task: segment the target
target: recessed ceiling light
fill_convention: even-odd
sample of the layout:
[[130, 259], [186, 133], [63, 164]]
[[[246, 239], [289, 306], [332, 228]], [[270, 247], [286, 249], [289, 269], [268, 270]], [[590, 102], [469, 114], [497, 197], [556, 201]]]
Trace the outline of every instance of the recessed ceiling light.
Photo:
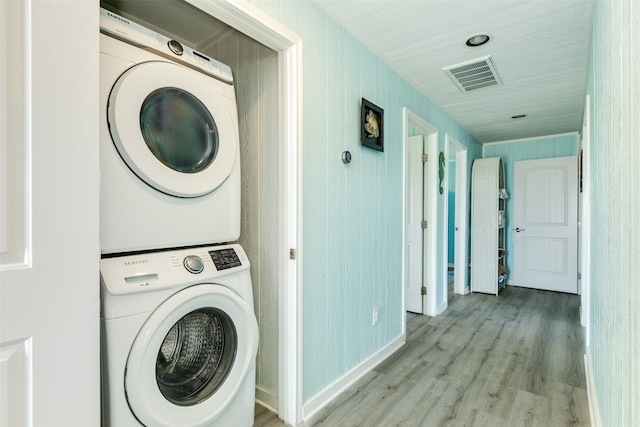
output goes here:
[[523, 118], [527, 116], [526, 114], [521, 114], [517, 115], [511, 116], [512, 119], [519, 119]]
[[466, 41], [466, 45], [470, 47], [477, 47], [485, 44], [489, 42], [490, 40], [490, 36], [485, 34], [479, 34], [471, 37]]

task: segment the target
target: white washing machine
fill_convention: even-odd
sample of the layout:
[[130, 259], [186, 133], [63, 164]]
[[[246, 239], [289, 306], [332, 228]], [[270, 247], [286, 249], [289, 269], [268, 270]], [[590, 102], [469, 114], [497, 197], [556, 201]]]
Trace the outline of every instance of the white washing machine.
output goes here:
[[240, 233], [240, 166], [237, 110], [231, 68], [171, 39], [106, 10], [101, 8], [100, 61], [100, 84], [101, 131], [100, 135], [101, 201], [100, 237], [102, 254], [106, 254], [236, 241]]
[[147, 427], [250, 427], [254, 422], [255, 379], [255, 360], [258, 344], [258, 328], [253, 308], [249, 261], [240, 245], [221, 245], [103, 258], [101, 262], [102, 384], [102, 405], [103, 427]]

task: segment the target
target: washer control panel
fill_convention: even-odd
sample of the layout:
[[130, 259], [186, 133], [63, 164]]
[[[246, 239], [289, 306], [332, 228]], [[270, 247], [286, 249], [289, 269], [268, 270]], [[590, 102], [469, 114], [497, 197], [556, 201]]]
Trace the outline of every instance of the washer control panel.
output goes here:
[[217, 270], [220, 271], [236, 267], [243, 265], [242, 264], [234, 248], [227, 248], [224, 249], [209, 251], [209, 254]]
[[106, 290], [113, 295], [123, 294], [152, 289], [161, 289], [189, 283], [193, 281], [216, 280], [216, 278], [249, 270], [250, 263], [246, 254], [241, 246], [237, 244], [208, 246], [152, 252], [147, 252], [120, 256], [106, 257], [101, 260], [101, 278]]

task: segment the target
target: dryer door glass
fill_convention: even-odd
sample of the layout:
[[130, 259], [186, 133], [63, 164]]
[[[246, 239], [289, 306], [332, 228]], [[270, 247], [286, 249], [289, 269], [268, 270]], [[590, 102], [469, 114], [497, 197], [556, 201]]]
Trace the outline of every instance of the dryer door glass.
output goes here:
[[237, 344], [236, 330], [228, 315], [220, 310], [212, 308], [194, 310], [180, 319], [168, 332], [157, 355], [156, 366], [156, 381], [163, 396], [172, 403], [181, 406], [195, 405], [211, 396], [224, 382], [235, 360]]
[[140, 128], [145, 142], [149, 149], [158, 160], [168, 167], [176, 171], [184, 173], [197, 173], [208, 167], [214, 160], [218, 151], [219, 137], [215, 122], [211, 114], [201, 101], [187, 91], [172, 87], [165, 87], [155, 90], [147, 96], [142, 105], [140, 112]]

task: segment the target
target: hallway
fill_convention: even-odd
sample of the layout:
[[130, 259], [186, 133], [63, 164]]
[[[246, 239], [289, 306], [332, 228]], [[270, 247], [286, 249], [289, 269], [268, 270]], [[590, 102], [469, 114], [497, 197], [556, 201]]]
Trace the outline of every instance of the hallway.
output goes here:
[[[348, 427], [401, 426], [553, 426], [589, 426], [589, 417], [583, 360], [584, 352], [583, 330], [579, 324], [579, 296], [513, 287], [508, 287], [497, 296], [474, 293], [464, 297], [454, 296], [449, 300], [449, 308], [440, 316], [434, 318], [409, 314], [407, 320], [407, 345], [351, 387], [304, 426]], [[256, 427], [273, 427], [285, 425], [273, 415], [256, 406]]]

